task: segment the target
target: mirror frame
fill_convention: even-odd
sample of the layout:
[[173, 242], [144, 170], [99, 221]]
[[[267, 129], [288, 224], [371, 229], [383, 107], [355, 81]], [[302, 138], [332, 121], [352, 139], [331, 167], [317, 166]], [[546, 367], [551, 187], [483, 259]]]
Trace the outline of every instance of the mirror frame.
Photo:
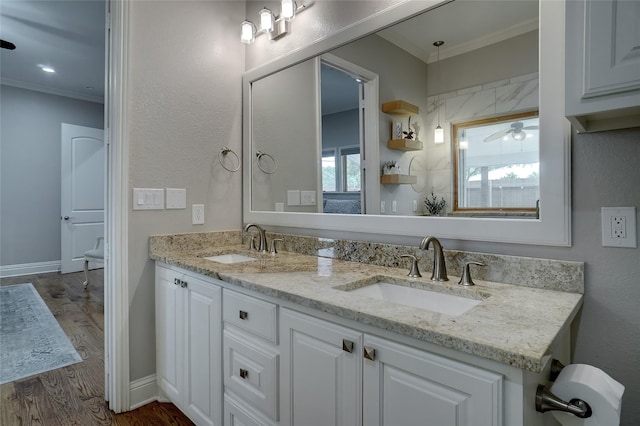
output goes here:
[[444, 217], [377, 215], [358, 215], [261, 211], [251, 210], [251, 175], [254, 165], [251, 146], [252, 134], [252, 111], [251, 83], [288, 67], [328, 52], [333, 49], [448, 2], [432, 0], [400, 3], [307, 46], [243, 73], [243, 221], [278, 227], [339, 231], [380, 235], [415, 236], [435, 235], [439, 238], [538, 245], [571, 246], [570, 139], [570, 125], [564, 114], [564, 44], [565, 2], [539, 0], [539, 55], [540, 165], [540, 219]]

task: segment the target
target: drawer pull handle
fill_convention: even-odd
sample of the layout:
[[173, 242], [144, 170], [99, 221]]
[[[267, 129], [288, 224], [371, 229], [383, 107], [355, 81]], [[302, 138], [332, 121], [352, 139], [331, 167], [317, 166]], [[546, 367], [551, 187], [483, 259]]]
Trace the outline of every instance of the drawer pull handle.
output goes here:
[[348, 353], [353, 353], [354, 346], [354, 342], [346, 339], [343, 339], [342, 347], [343, 351], [347, 352]]
[[241, 310], [239, 312], [239, 318], [242, 320], [246, 320], [248, 317], [248, 312]]
[[244, 379], [246, 379], [247, 378], [249, 374], [248, 370], [240, 368], [240, 377]]
[[368, 359], [369, 360], [374, 361], [376, 356], [376, 352], [375, 349], [367, 346], [365, 346], [364, 349], [364, 355], [363, 353], [364, 358]]
[[183, 288], [186, 288], [188, 285], [189, 284], [185, 281], [177, 278], [174, 278], [174, 285], [178, 285]]

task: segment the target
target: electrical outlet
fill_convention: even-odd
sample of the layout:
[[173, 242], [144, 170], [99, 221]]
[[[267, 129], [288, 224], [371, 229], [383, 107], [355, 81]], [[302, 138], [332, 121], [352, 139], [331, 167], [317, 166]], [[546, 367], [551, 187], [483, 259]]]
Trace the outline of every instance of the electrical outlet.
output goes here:
[[204, 205], [200, 204], [193, 204], [192, 207], [192, 224], [194, 225], [203, 224], [205, 223], [204, 212]]
[[636, 226], [636, 207], [601, 207], [602, 233], [602, 246], [635, 248], [637, 247]]
[[611, 219], [611, 237], [616, 239], [621, 238], [623, 239], [626, 238], [626, 216], [613, 216]]
[[417, 200], [413, 200], [412, 209], [413, 212], [417, 212]]
[[380, 211], [381, 213], [385, 213], [386, 206], [386, 202], [383, 200], [382, 202], [381, 200], [381, 204]]
[[397, 204], [396, 200], [393, 200], [392, 203], [392, 212], [395, 213], [397, 212]]

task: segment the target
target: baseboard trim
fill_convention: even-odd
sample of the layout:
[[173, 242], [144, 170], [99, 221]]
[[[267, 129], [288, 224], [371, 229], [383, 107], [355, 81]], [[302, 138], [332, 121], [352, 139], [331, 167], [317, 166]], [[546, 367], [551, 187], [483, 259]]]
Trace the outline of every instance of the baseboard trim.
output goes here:
[[130, 410], [133, 410], [149, 403], [158, 400], [158, 389], [155, 374], [130, 382], [130, 401], [131, 405]]
[[47, 262], [42, 262], [8, 265], [0, 266], [0, 278], [4, 278], [18, 276], [52, 272], [59, 272], [61, 268], [61, 261], [49, 261]]

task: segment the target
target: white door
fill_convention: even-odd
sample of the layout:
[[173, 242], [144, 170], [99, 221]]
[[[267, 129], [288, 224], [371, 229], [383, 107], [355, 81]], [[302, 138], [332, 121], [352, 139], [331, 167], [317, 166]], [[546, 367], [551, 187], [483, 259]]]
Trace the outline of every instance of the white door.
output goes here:
[[61, 273], [68, 273], [83, 270], [83, 256], [85, 252], [93, 247], [98, 236], [104, 236], [104, 207], [105, 157], [104, 130], [62, 123], [61, 128], [61, 144], [62, 148], [61, 165]]

